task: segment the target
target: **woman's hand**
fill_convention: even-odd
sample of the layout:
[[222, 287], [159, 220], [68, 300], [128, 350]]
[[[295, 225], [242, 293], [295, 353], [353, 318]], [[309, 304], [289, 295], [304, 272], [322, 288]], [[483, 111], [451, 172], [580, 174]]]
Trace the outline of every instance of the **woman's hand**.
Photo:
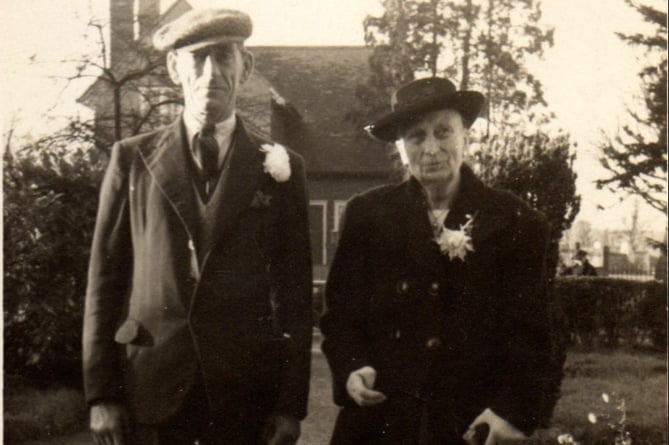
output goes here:
[[376, 377], [376, 371], [371, 366], [366, 366], [355, 371], [350, 374], [346, 384], [346, 388], [349, 395], [355, 402], [358, 405], [362, 407], [376, 405], [386, 400], [386, 396], [381, 392], [373, 390]]
[[[470, 445], [501, 445], [509, 443], [514, 443], [526, 439], [526, 435], [511, 424], [496, 414], [491, 409], [487, 408], [471, 423], [467, 432], [463, 435], [463, 439]], [[489, 431], [484, 443], [479, 442], [481, 438], [477, 438], [475, 434], [475, 429], [479, 426], [488, 424]]]

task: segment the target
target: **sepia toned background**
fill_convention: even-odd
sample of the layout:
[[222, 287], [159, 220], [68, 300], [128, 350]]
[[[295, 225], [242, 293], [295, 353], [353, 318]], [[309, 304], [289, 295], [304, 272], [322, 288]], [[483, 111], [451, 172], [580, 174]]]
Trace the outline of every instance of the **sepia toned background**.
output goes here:
[[[629, 349], [636, 334], [647, 347], [653, 337], [624, 315], [626, 306], [616, 306], [604, 298], [624, 288], [623, 301], [640, 301], [657, 290], [649, 284], [663, 281], [657, 271], [666, 270], [666, 196], [663, 212], [651, 206], [643, 197], [618, 186], [597, 188], [597, 182], [611, 175], [602, 165], [603, 147], [627, 125], [637, 125], [632, 115], [647, 116], [640, 71], [656, 60], [616, 35], [653, 34], [656, 30], [625, 0], [534, 0], [542, 12], [537, 27], [553, 30], [553, 44], [544, 47], [542, 57], [526, 53], [525, 67], [542, 85], [549, 117], [541, 129], [556, 140], [567, 136], [567, 152], [574, 156], [575, 194], [580, 200], [577, 214], [562, 218], [556, 242], [561, 266], [572, 267], [577, 250], [585, 250], [600, 276], [624, 281], [600, 284], [582, 280], [559, 288], [576, 300], [570, 318], [591, 314], [591, 319], [574, 321], [571, 333], [575, 344], [567, 365], [566, 396], [556, 413], [556, 428], [538, 439], [553, 443], [558, 433], [568, 431], [586, 441], [607, 430], [605, 422], [590, 424], [586, 414], [608, 410], [610, 419], [620, 420], [620, 399], [626, 400], [634, 433], [643, 440], [633, 443], [666, 443], [666, 354]], [[0, 6], [1, 49], [0, 54], [0, 103], [3, 153], [13, 152], [15, 165], [23, 152], [47, 161], [70, 181], [40, 193], [49, 176], [28, 168], [4, 191], [5, 345], [5, 364], [13, 369], [23, 362], [38, 375], [65, 358], [64, 368], [76, 365], [77, 316], [81, 303], [83, 278], [70, 276], [86, 269], [87, 231], [94, 217], [86, 207], [95, 202], [97, 177], [113, 134], [101, 137], [99, 132], [112, 107], [98, 65], [113, 66], [113, 48], [135, 49], [129, 42], [113, 43], [109, 1], [85, 0], [4, 0]], [[157, 22], [188, 7], [222, 6], [246, 10], [254, 20], [254, 33], [247, 43], [256, 56], [256, 73], [239, 105], [261, 131], [294, 146], [305, 156], [309, 170], [315, 313], [319, 307], [328, 266], [338, 239], [338, 220], [349, 196], [390, 179], [394, 167], [387, 148], [366, 139], [361, 128], [370, 114], [360, 116], [358, 89], [369, 81], [371, 48], [366, 46], [363, 22], [367, 16], [379, 17], [384, 11], [381, 0], [163, 0], [153, 4]], [[12, 420], [13, 438], [55, 440], [47, 443], [87, 443], [87, 434], [49, 438], [83, 429], [84, 410], [50, 412], [49, 405], [78, 406], [80, 395], [73, 381], [44, 395], [41, 383], [35, 388], [33, 376], [5, 375], [4, 387], [17, 389], [18, 395], [5, 393], [5, 421]], [[305, 425], [304, 445], [326, 443], [336, 409], [330, 401], [328, 371], [318, 348], [316, 329], [310, 417]], [[168, 102], [151, 125], [179, 114], [178, 98], [159, 88], [157, 96], [143, 96], [150, 104], [165, 98]], [[666, 330], [662, 304], [638, 309]], [[618, 326], [606, 330], [605, 318], [619, 319], [627, 340], [618, 340]], [[10, 196], [22, 179], [33, 178], [36, 191], [22, 190]], [[123, 99], [140, 113], [147, 111], [136, 94]], [[473, 130], [481, 135], [491, 132], [487, 119], [480, 119]], [[648, 5], [666, 13], [664, 2], [645, 0], [634, 4]], [[28, 412], [25, 407], [42, 403], [47, 414]], [[450, 57], [444, 53], [438, 69], [447, 70]], [[46, 418], [47, 428], [34, 428], [32, 421]], [[608, 393], [617, 404], [602, 402], [601, 393]], [[666, 167], [659, 181], [666, 195]], [[492, 132], [505, 128], [504, 121], [497, 120]], [[76, 152], [83, 156], [70, 163], [66, 158]], [[81, 200], [81, 207], [72, 212], [72, 200]], [[142, 34], [133, 24], [129, 35]], [[130, 15], [138, 17], [140, 1]], [[127, 113], [131, 125], [136, 115]]]

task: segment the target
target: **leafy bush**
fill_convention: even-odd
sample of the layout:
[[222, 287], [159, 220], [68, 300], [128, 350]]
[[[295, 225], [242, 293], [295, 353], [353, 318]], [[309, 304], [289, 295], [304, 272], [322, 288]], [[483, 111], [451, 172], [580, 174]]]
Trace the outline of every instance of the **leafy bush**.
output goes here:
[[101, 177], [102, 161], [83, 149], [51, 146], [47, 149], [32, 148], [23, 150], [16, 154], [7, 151], [3, 157], [4, 273], [4, 356], [5, 372], [46, 381], [59, 381], [71, 384], [80, 381], [81, 325], [87, 266], [97, 204], [98, 184]]
[[568, 333], [571, 343], [592, 346], [602, 345], [612, 347], [621, 346], [648, 346], [660, 350], [666, 350], [667, 322], [667, 284], [655, 281], [636, 281], [603, 277], [561, 277], [555, 280], [555, 295], [566, 317]]
[[550, 225], [550, 239], [547, 264], [549, 276], [555, 276], [559, 254], [559, 242], [564, 231], [569, 228], [580, 208], [580, 198], [576, 193], [576, 174], [573, 167], [575, 158], [569, 136], [565, 134], [550, 136], [538, 130], [529, 136], [518, 133], [501, 134], [483, 142], [483, 146], [475, 155], [474, 164], [478, 173], [484, 182], [490, 186], [511, 191], [535, 209], [543, 213]]

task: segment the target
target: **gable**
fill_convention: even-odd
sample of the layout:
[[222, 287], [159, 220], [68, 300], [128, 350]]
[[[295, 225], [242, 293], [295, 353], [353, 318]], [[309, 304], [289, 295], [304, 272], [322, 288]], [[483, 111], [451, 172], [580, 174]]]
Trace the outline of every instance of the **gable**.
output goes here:
[[346, 118], [353, 111], [358, 100], [355, 94], [357, 85], [366, 82], [369, 74], [368, 60], [370, 49], [363, 47], [255, 47], [249, 49], [253, 52], [256, 62], [256, 69], [272, 85], [274, 89], [294, 107], [301, 117], [282, 137], [273, 136], [303, 155], [310, 174], [335, 174], [385, 176], [393, 169], [393, 162], [386, 146], [369, 138], [360, 125]]

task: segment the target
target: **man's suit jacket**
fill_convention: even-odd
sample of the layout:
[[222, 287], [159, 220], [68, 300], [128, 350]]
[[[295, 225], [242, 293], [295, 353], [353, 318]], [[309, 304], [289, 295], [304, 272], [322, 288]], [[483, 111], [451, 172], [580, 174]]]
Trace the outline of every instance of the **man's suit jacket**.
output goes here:
[[83, 338], [84, 383], [87, 401], [114, 400], [126, 403], [138, 423], [157, 424], [175, 412], [200, 371], [213, 413], [242, 401], [232, 399], [230, 387], [242, 396], [264, 394], [270, 410], [304, 419], [306, 415], [310, 359], [312, 285], [305, 176], [302, 158], [289, 150], [291, 179], [279, 183], [263, 170], [262, 139], [245, 131], [239, 117], [234, 142], [218, 182], [223, 194], [216, 212], [212, 242], [199, 246], [195, 189], [189, 171], [190, 159], [180, 118], [169, 127], [118, 142], [112, 149], [111, 160], [102, 184], [89, 271]]
[[[326, 312], [322, 318], [323, 348], [332, 370], [335, 402], [345, 407], [337, 421], [334, 443], [414, 443], [423, 422], [424, 443], [458, 443], [469, 424], [486, 406], [528, 433], [540, 422], [541, 413], [553, 407], [561, 376], [560, 351], [553, 351], [549, 319], [545, 267], [548, 227], [543, 217], [511, 194], [485, 187], [465, 165], [460, 190], [445, 223], [447, 228], [457, 229], [473, 216], [472, 238], [474, 251], [467, 253], [464, 261], [441, 254], [433, 238], [424, 195], [416, 180], [375, 189], [348, 201], [343, 228], [326, 287]], [[348, 374], [368, 364], [377, 370], [376, 388], [388, 396], [388, 400], [372, 408], [358, 408], [345, 391]], [[420, 421], [424, 407], [430, 415]]]

